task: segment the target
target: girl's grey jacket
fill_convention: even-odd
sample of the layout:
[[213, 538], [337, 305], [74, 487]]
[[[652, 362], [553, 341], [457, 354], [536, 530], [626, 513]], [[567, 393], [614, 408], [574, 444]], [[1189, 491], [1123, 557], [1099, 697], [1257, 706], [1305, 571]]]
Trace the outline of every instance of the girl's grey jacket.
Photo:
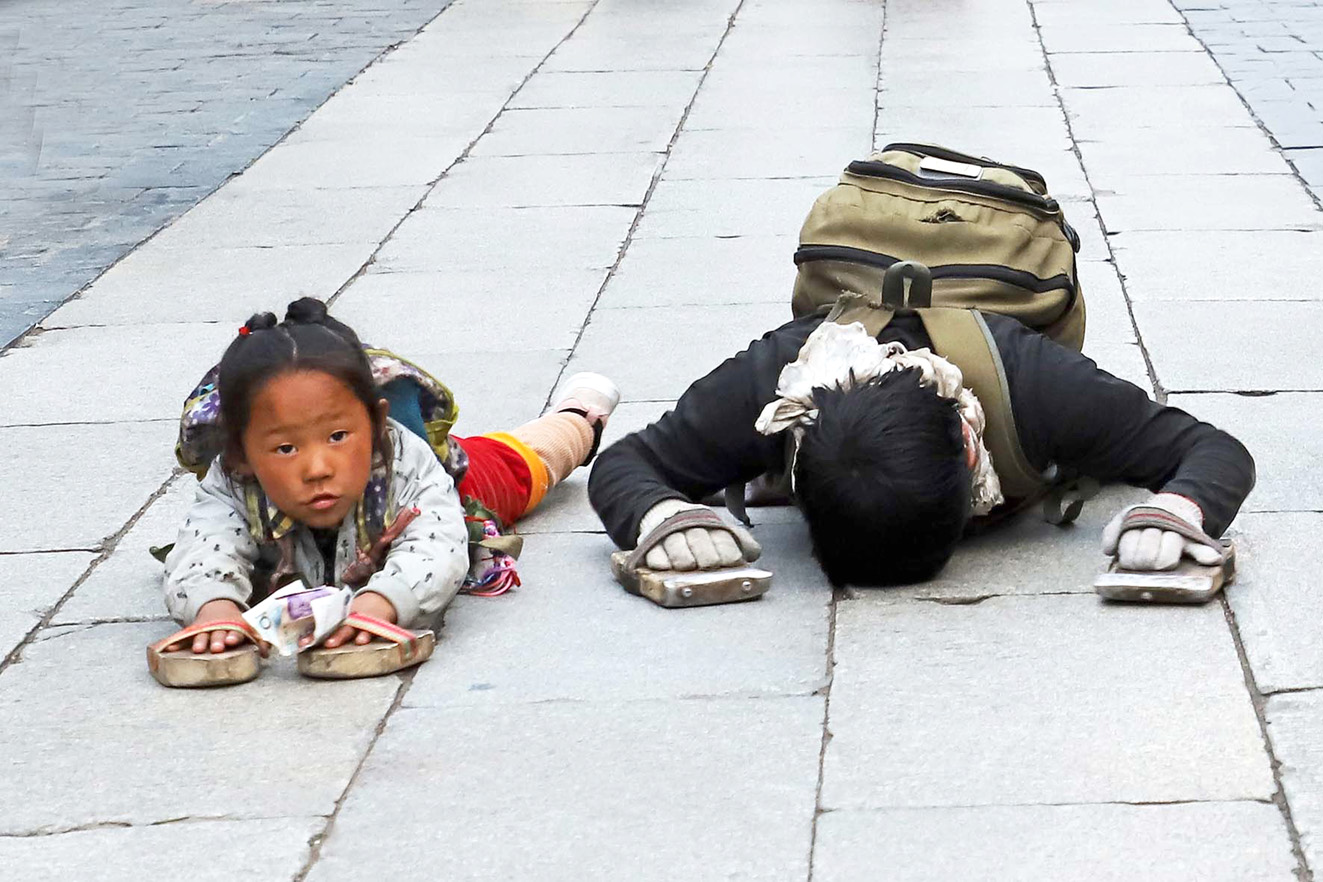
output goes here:
[[[468, 539], [462, 507], [453, 481], [427, 443], [391, 419], [387, 432], [393, 452], [390, 480], [398, 510], [416, 507], [421, 511], [392, 545], [381, 568], [360, 590], [380, 593], [394, 605], [400, 626], [409, 627], [446, 607], [456, 594], [469, 568]], [[166, 608], [179, 623], [191, 624], [203, 604], [216, 599], [230, 599], [244, 608], [252, 594], [251, 573], [262, 549], [251, 528], [243, 486], [221, 469], [219, 457], [199, 484], [195, 498], [174, 547], [166, 559], [164, 587]], [[340, 525], [335, 546], [334, 572], [329, 574], [310, 528], [296, 523], [292, 528], [295, 566], [310, 586], [338, 583], [346, 567], [355, 560], [358, 541], [355, 511], [351, 511]]]

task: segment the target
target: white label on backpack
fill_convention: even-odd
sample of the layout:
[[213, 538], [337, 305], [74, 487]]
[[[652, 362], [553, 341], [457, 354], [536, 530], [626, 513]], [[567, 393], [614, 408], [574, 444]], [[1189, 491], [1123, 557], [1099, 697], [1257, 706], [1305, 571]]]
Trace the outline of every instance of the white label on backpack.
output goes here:
[[974, 164], [957, 162], [930, 156], [924, 156], [919, 163], [919, 171], [924, 172], [952, 175], [977, 179], [981, 178], [983, 167]]

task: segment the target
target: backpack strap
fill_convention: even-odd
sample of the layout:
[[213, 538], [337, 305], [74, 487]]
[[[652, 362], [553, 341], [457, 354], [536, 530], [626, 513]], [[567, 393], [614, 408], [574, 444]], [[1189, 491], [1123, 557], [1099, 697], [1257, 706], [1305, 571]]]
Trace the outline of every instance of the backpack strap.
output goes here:
[[1022, 499], [1038, 495], [1048, 486], [1044, 476], [1027, 461], [1019, 441], [1003, 364], [994, 340], [981, 314], [975, 310], [930, 308], [917, 310], [936, 352], [955, 363], [961, 370], [965, 386], [971, 389], [983, 405], [987, 422], [984, 436], [1005, 495], [1009, 498]]

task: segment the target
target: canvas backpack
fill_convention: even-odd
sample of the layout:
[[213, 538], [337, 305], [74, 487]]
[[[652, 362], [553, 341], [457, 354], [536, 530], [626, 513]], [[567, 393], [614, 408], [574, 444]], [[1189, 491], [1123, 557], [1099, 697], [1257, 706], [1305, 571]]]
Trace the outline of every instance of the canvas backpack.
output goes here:
[[[936, 351], [961, 369], [965, 383], [983, 404], [987, 420], [984, 438], [1007, 498], [1023, 504], [1043, 499], [1044, 517], [1055, 524], [1074, 520], [1097, 485], [1052, 467], [1044, 474], [1029, 464], [1020, 446], [1002, 360], [981, 312], [1007, 315], [1077, 351], [1083, 347], [1086, 310], [1075, 267], [1079, 240], [1038, 172], [933, 146], [892, 143], [867, 160], [851, 162], [837, 185], [817, 199], [801, 231], [792, 308], [796, 317], [824, 313], [831, 322], [859, 322], [875, 338], [897, 313], [917, 313]], [[743, 500], [741, 491], [727, 493], [727, 501]]]
[[851, 162], [836, 185], [817, 199], [803, 226], [794, 260], [798, 268], [792, 303], [795, 317], [828, 311], [843, 292], [877, 297], [886, 269], [900, 261], [914, 261], [928, 267], [932, 279], [932, 306], [976, 309], [1011, 316], [1078, 352], [1084, 340], [1085, 307], [1075, 267], [1079, 240], [1038, 172], [929, 145], [896, 143], [865, 160]]

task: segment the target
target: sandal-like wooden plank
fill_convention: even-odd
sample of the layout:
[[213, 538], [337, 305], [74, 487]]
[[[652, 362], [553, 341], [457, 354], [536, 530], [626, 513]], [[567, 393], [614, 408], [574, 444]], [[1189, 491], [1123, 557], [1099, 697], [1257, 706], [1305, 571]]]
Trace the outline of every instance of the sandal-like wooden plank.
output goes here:
[[[244, 621], [218, 621], [191, 625], [147, 647], [147, 661], [149, 670], [155, 679], [164, 686], [175, 688], [195, 688], [234, 685], [250, 681], [257, 677], [261, 669], [260, 636]], [[220, 653], [194, 653], [191, 648], [192, 638], [201, 633], [209, 633], [218, 630], [240, 632], [250, 641]], [[176, 643], [185, 644], [178, 650], [168, 653], [165, 648]]]
[[611, 557], [611, 569], [616, 580], [630, 593], [645, 597], [660, 606], [670, 608], [712, 605], [752, 600], [762, 596], [770, 587], [772, 575], [769, 571], [744, 565], [706, 570], [682, 571], [655, 571], [642, 565], [647, 553], [669, 536], [692, 528], [719, 529], [727, 531], [740, 543], [740, 534], [709, 510], [687, 510], [667, 518], [639, 542], [635, 550], [614, 552]]
[[410, 631], [388, 622], [358, 613], [351, 613], [343, 623], [378, 637], [364, 646], [351, 642], [335, 648], [316, 647], [298, 654], [298, 670], [304, 676], [321, 679], [352, 679], [386, 675], [422, 663], [432, 656], [435, 646], [435, 634], [430, 630]]
[[1235, 557], [1234, 546], [1227, 545], [1223, 563], [1208, 566], [1183, 557], [1176, 569], [1169, 571], [1133, 571], [1120, 568], [1113, 558], [1106, 572], [1097, 577], [1094, 584], [1096, 592], [1105, 599], [1114, 601], [1164, 604], [1204, 604], [1215, 598], [1235, 578]]

